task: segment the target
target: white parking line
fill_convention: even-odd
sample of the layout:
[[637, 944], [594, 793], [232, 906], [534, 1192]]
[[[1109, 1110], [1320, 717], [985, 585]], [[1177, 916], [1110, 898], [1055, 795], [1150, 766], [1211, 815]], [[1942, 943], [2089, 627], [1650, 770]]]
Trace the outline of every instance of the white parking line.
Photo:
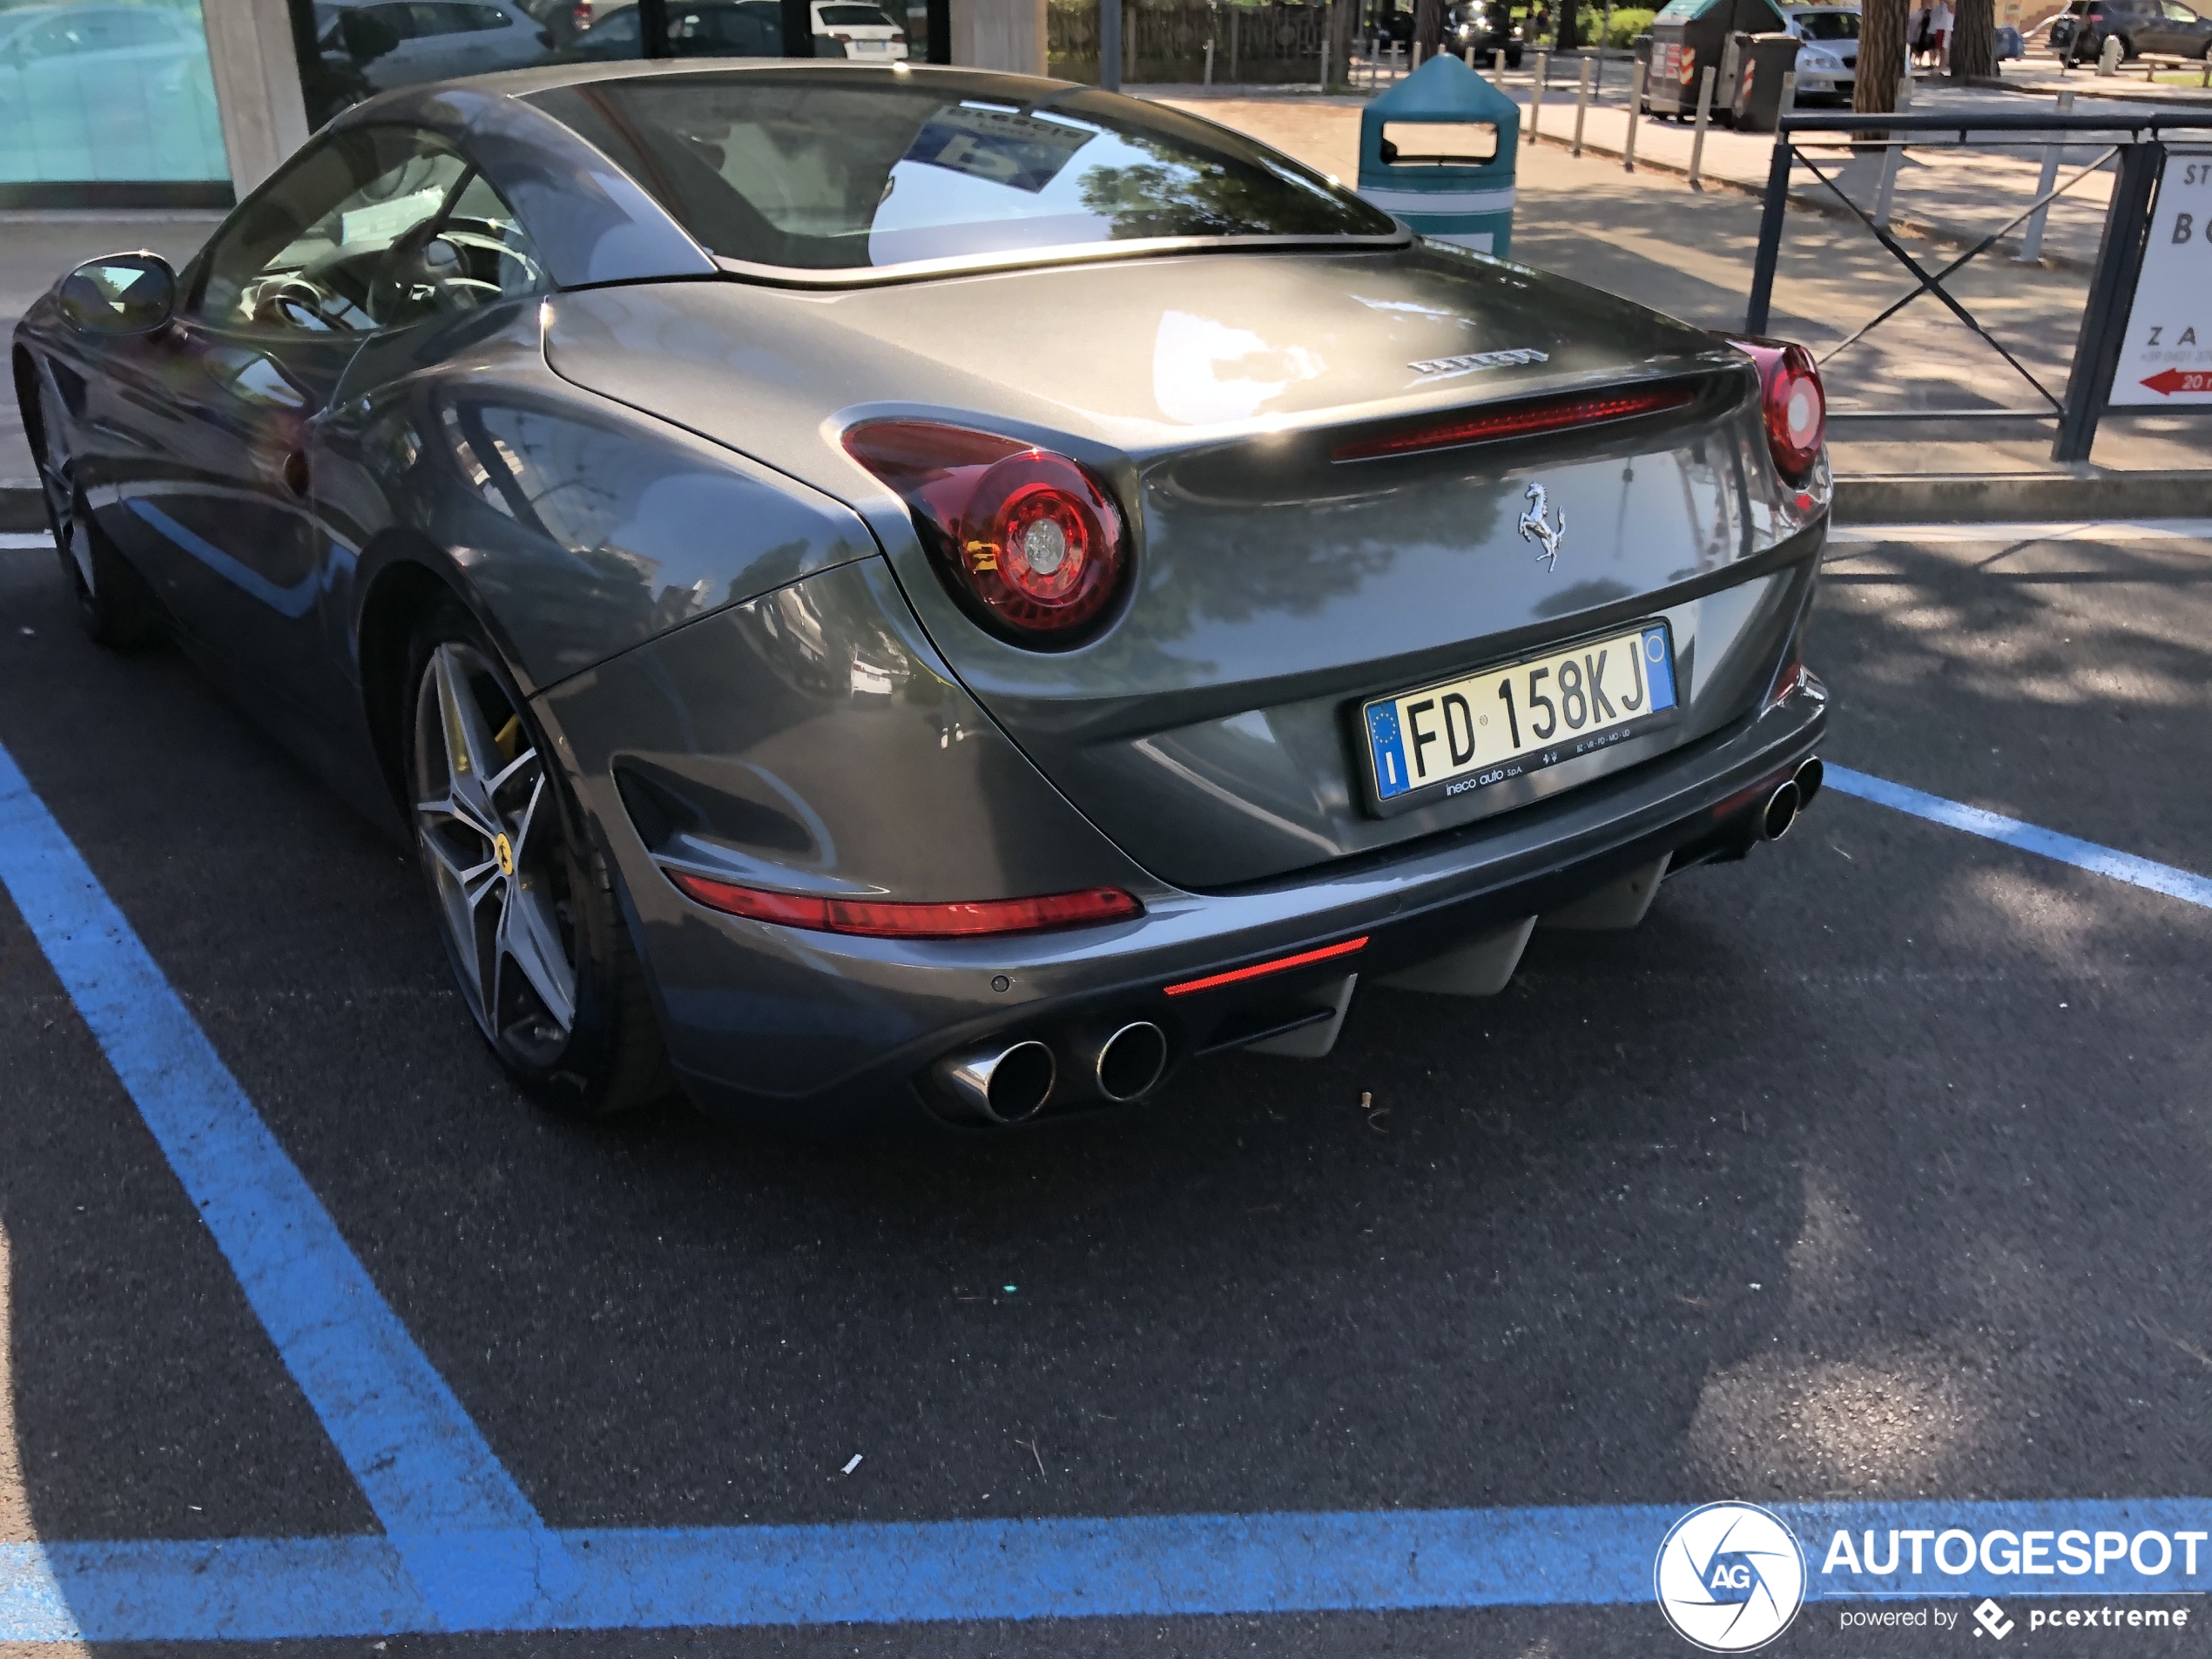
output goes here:
[[51, 533], [44, 531], [26, 532], [0, 532], [0, 551], [22, 550], [52, 550], [54, 544]]

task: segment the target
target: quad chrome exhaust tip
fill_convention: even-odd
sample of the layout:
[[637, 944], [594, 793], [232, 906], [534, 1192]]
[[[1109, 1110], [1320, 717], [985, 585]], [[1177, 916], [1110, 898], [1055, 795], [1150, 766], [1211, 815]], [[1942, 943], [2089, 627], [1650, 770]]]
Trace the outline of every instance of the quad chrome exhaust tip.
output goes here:
[[991, 1124], [1015, 1123], [1034, 1116], [1049, 1099], [1057, 1076], [1057, 1063], [1051, 1049], [1041, 1041], [1028, 1039], [1003, 1047], [996, 1045], [945, 1059], [934, 1069], [937, 1082], [961, 1115], [972, 1122]]
[[1093, 1074], [1099, 1091], [1107, 1100], [1118, 1103], [1132, 1102], [1150, 1092], [1163, 1076], [1169, 1057], [1169, 1045], [1164, 1031], [1150, 1021], [1136, 1021], [1123, 1026], [1106, 1039], [1097, 1050]]

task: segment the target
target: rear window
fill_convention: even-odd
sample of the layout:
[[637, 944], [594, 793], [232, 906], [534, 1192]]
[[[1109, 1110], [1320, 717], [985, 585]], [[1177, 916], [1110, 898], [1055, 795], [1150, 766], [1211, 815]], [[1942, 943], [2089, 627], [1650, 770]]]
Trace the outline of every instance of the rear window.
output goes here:
[[892, 79], [880, 71], [735, 71], [583, 84], [534, 95], [533, 101], [608, 154], [713, 253], [738, 261], [812, 270], [865, 270], [928, 260], [984, 258], [1050, 247], [1160, 238], [1394, 236], [1393, 219], [1303, 167], [1244, 138], [1163, 107], [1091, 89], [1060, 89], [1028, 103], [995, 94], [1004, 80], [948, 76]]
[[859, 4], [827, 4], [820, 7], [819, 14], [825, 24], [829, 25], [896, 26], [883, 11], [873, 6]]
[[1855, 12], [1839, 10], [1801, 12], [1796, 15], [1803, 37], [1809, 40], [1855, 40], [1860, 37], [1860, 16]]

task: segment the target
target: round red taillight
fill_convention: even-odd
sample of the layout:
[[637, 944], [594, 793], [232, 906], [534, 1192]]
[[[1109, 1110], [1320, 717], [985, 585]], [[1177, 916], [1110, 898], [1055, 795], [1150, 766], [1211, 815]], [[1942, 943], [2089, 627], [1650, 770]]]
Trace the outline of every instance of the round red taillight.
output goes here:
[[1752, 357], [1760, 374], [1762, 416], [1772, 458], [1782, 480], [1795, 487], [1809, 479], [1823, 451], [1825, 434], [1825, 395], [1814, 359], [1804, 347], [1791, 341], [1737, 337], [1730, 341]]
[[844, 436], [846, 450], [898, 491], [914, 511], [926, 543], [960, 597], [1000, 629], [1028, 643], [1071, 641], [1104, 612], [1121, 589], [1128, 560], [1123, 517], [1111, 497], [1089, 472], [1068, 457], [990, 434], [919, 421], [886, 421], [857, 427]]
[[1122, 561], [1118, 515], [1077, 466], [1061, 456], [1032, 450], [1000, 461], [984, 473], [960, 521], [961, 556], [976, 597], [1002, 619], [1026, 631], [1061, 632], [1077, 629], [1097, 615], [1115, 592]]

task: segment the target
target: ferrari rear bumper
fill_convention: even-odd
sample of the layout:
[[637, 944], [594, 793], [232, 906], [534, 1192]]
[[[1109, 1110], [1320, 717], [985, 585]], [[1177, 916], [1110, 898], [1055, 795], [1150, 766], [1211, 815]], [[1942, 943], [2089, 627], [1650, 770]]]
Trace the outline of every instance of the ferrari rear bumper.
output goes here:
[[692, 904], [649, 870], [628, 884], [634, 923], [645, 941], [674, 1062], [690, 1095], [710, 1113], [797, 1132], [829, 1133], [911, 1123], [982, 1121], [956, 1068], [1034, 1042], [1050, 1049], [1055, 1066], [1038, 1120], [1113, 1103], [1099, 1085], [1099, 1056], [1113, 1035], [1141, 1023], [1163, 1033], [1170, 1068], [1200, 1054], [1277, 1040], [1295, 1053], [1296, 1035], [1340, 1017], [1351, 974], [1370, 982], [1562, 908], [1639, 871], [1742, 854], [1758, 839], [1758, 817], [1775, 790], [1812, 755], [1826, 726], [1825, 693], [1809, 678], [1754, 720], [1557, 799], [1368, 860], [1345, 861], [1246, 890], [1204, 894], [1149, 893], [1141, 919], [1066, 932], [974, 941], [900, 941], [800, 932], [718, 914]]

